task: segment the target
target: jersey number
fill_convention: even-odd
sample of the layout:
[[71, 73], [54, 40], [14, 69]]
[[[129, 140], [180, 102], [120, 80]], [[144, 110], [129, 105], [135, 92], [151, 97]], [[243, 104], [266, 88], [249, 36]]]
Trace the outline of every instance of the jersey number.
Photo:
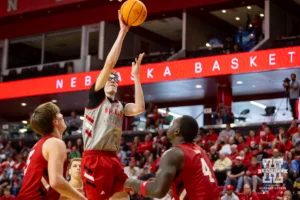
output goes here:
[[202, 157], [201, 160], [203, 174], [206, 176], [210, 176], [209, 177], [210, 182], [215, 182], [214, 177], [213, 179], [212, 174], [206, 162]]
[[31, 150], [29, 154], [27, 159], [26, 164], [24, 171], [24, 177], [26, 173], [29, 165], [30, 163], [30, 159], [33, 155], [35, 151], [35, 149], [34, 149], [32, 150]]

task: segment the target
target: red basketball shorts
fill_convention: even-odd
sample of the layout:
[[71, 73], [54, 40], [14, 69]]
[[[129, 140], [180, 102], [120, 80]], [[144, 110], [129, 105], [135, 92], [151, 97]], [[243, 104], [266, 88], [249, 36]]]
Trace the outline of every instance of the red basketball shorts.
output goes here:
[[127, 178], [127, 176], [124, 172], [122, 164], [117, 156], [116, 152], [110, 152], [94, 150], [89, 150], [84, 152], [81, 165], [81, 173], [84, 185], [85, 194], [89, 200], [105, 200], [110, 198], [113, 194], [124, 190], [123, 186]]

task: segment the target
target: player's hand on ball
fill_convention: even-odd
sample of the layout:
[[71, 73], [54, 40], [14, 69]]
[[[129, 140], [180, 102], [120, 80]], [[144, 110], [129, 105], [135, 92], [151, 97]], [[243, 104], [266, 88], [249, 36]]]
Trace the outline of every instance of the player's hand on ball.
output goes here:
[[128, 31], [130, 27], [125, 24], [122, 18], [122, 16], [120, 10], [118, 10], [118, 15], [120, 27], [120, 30], [123, 31], [128, 32]]
[[140, 53], [142, 54], [139, 54], [138, 60], [137, 58], [135, 58], [135, 62], [132, 62], [132, 74], [135, 76], [139, 76], [140, 68], [141, 63], [144, 55], [144, 53]]

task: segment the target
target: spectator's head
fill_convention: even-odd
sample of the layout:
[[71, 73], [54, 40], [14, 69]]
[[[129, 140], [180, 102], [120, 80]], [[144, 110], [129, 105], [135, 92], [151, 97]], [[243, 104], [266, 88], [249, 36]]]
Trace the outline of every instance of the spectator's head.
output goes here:
[[135, 153], [137, 150], [137, 149], [136, 145], [132, 145], [131, 147], [131, 151]]
[[226, 130], [229, 131], [231, 130], [231, 126], [230, 123], [227, 123], [226, 126]]
[[251, 193], [251, 186], [248, 184], [244, 184], [243, 190], [244, 188], [244, 194], [246, 195], [250, 195]]
[[197, 121], [192, 117], [188, 116], [185, 115], [185, 116], [175, 119], [172, 126], [169, 129], [167, 133], [167, 135], [170, 141], [173, 142], [174, 142], [176, 138], [182, 138], [182, 142], [186, 142], [190, 143], [194, 140], [198, 133], [199, 128], [198, 125]]
[[266, 121], [265, 123], [264, 121], [261, 126], [262, 126], [262, 130], [264, 130], [264, 129], [267, 125]]
[[18, 179], [18, 173], [13, 173], [13, 179], [16, 179], [14, 180]]
[[264, 129], [265, 134], [269, 134], [270, 133], [270, 129], [267, 125]]
[[204, 128], [200, 127], [202, 128], [199, 128], [199, 135], [201, 135], [201, 136], [205, 134], [205, 132]]
[[256, 157], [252, 157], [251, 161], [251, 165], [254, 166], [258, 165], [257, 164], [257, 158]]
[[232, 154], [237, 152], [237, 145], [234, 144], [230, 146], [231, 152]]
[[233, 192], [234, 188], [232, 185], [227, 185], [226, 188], [226, 192], [228, 196], [231, 196]]
[[77, 115], [78, 114], [74, 111], [71, 112], [71, 117], [75, 118]]
[[68, 168], [68, 173], [72, 181], [72, 179], [73, 179], [81, 181], [81, 158], [75, 158], [71, 160], [69, 165]]
[[149, 156], [147, 160], [148, 164], [154, 163], [153, 162], [153, 156]]
[[2, 174], [2, 178], [5, 179], [7, 179], [7, 172], [5, 170]]
[[9, 188], [5, 188], [4, 191], [4, 195], [7, 199], [8, 198], [11, 196], [10, 189]]
[[244, 142], [244, 138], [241, 136], [239, 136], [238, 139], [239, 144], [245, 143]]
[[136, 162], [135, 159], [131, 159], [130, 164], [129, 162], [129, 167], [133, 168], [134, 167], [136, 166]]
[[154, 106], [153, 112], [154, 114], [158, 114], [158, 106]]
[[219, 107], [224, 106], [224, 103], [221, 99], [219, 102]]
[[67, 148], [72, 148], [72, 142], [69, 140], [67, 143]]
[[162, 137], [164, 133], [163, 129], [159, 128], [158, 130], [158, 134], [161, 138]]
[[60, 112], [60, 110], [58, 106], [50, 102], [48, 102], [37, 107], [34, 111], [31, 117], [30, 122], [32, 129], [39, 134], [43, 136], [56, 132], [62, 135], [63, 133], [66, 129], [66, 125], [64, 121], [63, 115]]
[[245, 146], [243, 150], [244, 150], [245, 154], [251, 153], [250, 152], [250, 151], [249, 147]]
[[283, 200], [292, 200], [292, 194], [290, 190], [286, 190], [284, 193], [283, 198]]
[[150, 136], [147, 134], [145, 137], [145, 142], [149, 142], [150, 140]]
[[276, 149], [273, 149], [273, 158], [279, 158], [280, 156], [278, 149], [274, 148]]
[[215, 146], [211, 146], [210, 151], [211, 155], [212, 154], [216, 153], [217, 150]]
[[215, 132], [214, 128], [210, 128], [209, 130], [209, 134], [213, 134]]
[[236, 159], [236, 165], [239, 166], [242, 164], [243, 158], [241, 156], [237, 156]]
[[297, 123], [296, 120], [292, 120], [291, 125], [291, 127], [297, 127]]
[[76, 152], [77, 150], [76, 146], [73, 146], [71, 150], [72, 152]]
[[239, 152], [240, 157], [245, 158], [245, 152], [243, 150]]
[[255, 138], [255, 133], [252, 129], [251, 131], [250, 129], [249, 136], [253, 138], [254, 136]]
[[133, 143], [137, 145], [140, 143], [140, 140], [138, 136], [137, 136], [133, 138], [135, 139], [134, 140]]
[[232, 135], [229, 139], [229, 144], [232, 145], [235, 143], [235, 140], [233, 136]]
[[79, 146], [83, 145], [82, 144], [82, 139], [80, 138], [79, 137], [76, 141], [76, 145]]
[[119, 77], [117, 73], [115, 72], [111, 72], [111, 74], [109, 76], [104, 88], [106, 95], [112, 97], [116, 94], [118, 86], [119, 81]]
[[225, 154], [223, 152], [219, 152], [219, 157], [222, 161], [223, 160], [225, 159]]
[[292, 160], [293, 158], [293, 156], [291, 152], [289, 151], [286, 152], [287, 158], [288, 160]]
[[19, 164], [20, 163], [24, 162], [24, 160], [22, 156], [18, 156], [17, 161], [18, 159]]
[[264, 150], [264, 148], [263, 144], [259, 144], [258, 149], [260, 152]]
[[284, 181], [286, 181], [288, 178], [288, 172], [285, 168], [285, 170], [283, 170], [282, 175]]
[[8, 156], [7, 159], [7, 161], [11, 162], [12, 160], [13, 162], [13, 158], [10, 156]]
[[241, 132], [238, 130], [236, 130], [235, 135], [236, 140], [237, 139], [241, 136]]
[[294, 80], [292, 81], [296, 80], [296, 74], [293, 73], [290, 75], [291, 79], [292, 80]]
[[289, 139], [289, 136], [288, 135], [284, 135], [283, 138], [285, 144]]

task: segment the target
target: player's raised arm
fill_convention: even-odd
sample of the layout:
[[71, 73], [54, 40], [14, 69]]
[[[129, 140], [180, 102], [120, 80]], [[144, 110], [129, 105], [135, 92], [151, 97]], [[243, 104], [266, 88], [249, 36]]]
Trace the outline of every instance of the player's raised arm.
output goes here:
[[125, 115], [128, 116], [134, 116], [144, 112], [145, 108], [145, 104], [144, 97], [141, 85], [140, 76], [140, 67], [144, 54], [145, 53], [143, 53], [139, 55], [138, 59], [135, 59], [135, 62], [132, 63], [132, 73], [134, 77], [135, 89], [135, 103], [130, 103], [126, 104], [125, 109]]
[[129, 27], [125, 25], [122, 19], [120, 11], [118, 11], [119, 18], [120, 30], [117, 38], [112, 48], [107, 57], [103, 68], [98, 77], [96, 81], [95, 87], [95, 91], [98, 91], [104, 87], [109, 77], [109, 76], [113, 69], [119, 58], [123, 42], [127, 32], [128, 32], [129, 28]]
[[47, 140], [44, 144], [43, 148], [43, 152], [45, 152], [46, 157], [48, 160], [49, 183], [51, 187], [63, 196], [73, 200], [88, 200], [84, 196], [72, 187], [71, 186], [65, 179], [64, 174], [63, 176], [64, 162], [67, 159], [66, 146], [64, 142], [55, 138], [52, 138]]
[[175, 147], [166, 152], [165, 153], [161, 159], [159, 169], [156, 175], [156, 178], [152, 181], [143, 181], [132, 179], [127, 179], [124, 186], [126, 188], [131, 188], [145, 196], [153, 198], [163, 198], [167, 194], [169, 190], [173, 180], [174, 180], [177, 173], [183, 166], [184, 160], [184, 154], [181, 149]]

